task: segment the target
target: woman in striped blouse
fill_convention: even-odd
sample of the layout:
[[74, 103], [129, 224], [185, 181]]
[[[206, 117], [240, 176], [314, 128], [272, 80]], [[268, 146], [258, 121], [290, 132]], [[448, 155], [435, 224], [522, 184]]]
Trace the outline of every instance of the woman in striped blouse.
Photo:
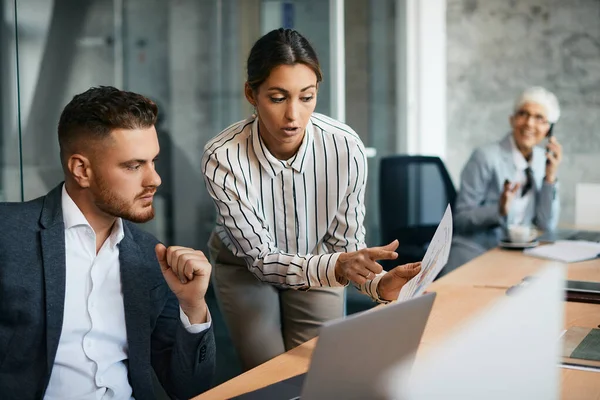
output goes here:
[[260, 38], [251, 49], [247, 64], [246, 98], [255, 108], [254, 115], [227, 128], [206, 145], [202, 165], [207, 188], [217, 207], [217, 224], [209, 244], [214, 271], [214, 282], [218, 298], [234, 343], [245, 369], [254, 367], [314, 337], [324, 322], [343, 316], [343, 289], [350, 281], [376, 301], [383, 302], [397, 298], [401, 287], [420, 271], [420, 263], [398, 266], [387, 274], [375, 260], [396, 258], [397, 241], [383, 247], [365, 248], [364, 197], [367, 172], [365, 149], [358, 135], [348, 125], [314, 112], [322, 74], [315, 51], [304, 37], [294, 30], [277, 29]]

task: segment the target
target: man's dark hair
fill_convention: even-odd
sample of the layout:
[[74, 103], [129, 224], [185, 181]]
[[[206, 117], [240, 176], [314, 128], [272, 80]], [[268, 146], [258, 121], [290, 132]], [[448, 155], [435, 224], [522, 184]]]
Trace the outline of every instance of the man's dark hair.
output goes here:
[[100, 86], [91, 88], [84, 92], [73, 97], [61, 114], [58, 126], [58, 135], [61, 158], [64, 167], [70, 155], [80, 150], [77, 146], [85, 139], [99, 140], [107, 138], [114, 129], [145, 129], [155, 125], [159, 109], [153, 101], [139, 94], [121, 90], [108, 86]]

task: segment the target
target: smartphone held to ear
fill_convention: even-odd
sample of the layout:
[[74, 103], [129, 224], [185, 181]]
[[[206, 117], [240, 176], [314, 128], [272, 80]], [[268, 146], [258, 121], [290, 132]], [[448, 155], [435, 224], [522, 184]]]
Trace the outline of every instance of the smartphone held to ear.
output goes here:
[[548, 131], [546, 137], [549, 138], [553, 136], [553, 133], [554, 123], [551, 123]]
[[[553, 136], [553, 132], [554, 124], [552, 124], [554, 123], [550, 124], [550, 127], [547, 133], [546, 137], [549, 139]], [[550, 153], [550, 151], [548, 147], [546, 147], [546, 153]], [[548, 160], [546, 160], [546, 163], [548, 164], [551, 162]]]

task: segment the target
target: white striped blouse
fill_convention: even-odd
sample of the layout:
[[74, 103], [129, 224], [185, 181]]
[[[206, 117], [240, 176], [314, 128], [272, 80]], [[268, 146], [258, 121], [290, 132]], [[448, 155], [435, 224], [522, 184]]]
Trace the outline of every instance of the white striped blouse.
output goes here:
[[[260, 280], [277, 286], [304, 289], [319, 286], [343, 286], [336, 281], [334, 268], [340, 253], [359, 250], [365, 247], [365, 229], [363, 223], [365, 215], [364, 199], [367, 173], [367, 163], [364, 146], [356, 133], [348, 125], [314, 112], [307, 126], [304, 138], [296, 155], [285, 161], [274, 158], [258, 134], [258, 120], [254, 116], [230, 126], [206, 144], [202, 162], [202, 168], [207, 188], [217, 207], [217, 220], [216, 233], [233, 254], [245, 259], [251, 272]], [[385, 271], [358, 289], [381, 302], [375, 288]]]

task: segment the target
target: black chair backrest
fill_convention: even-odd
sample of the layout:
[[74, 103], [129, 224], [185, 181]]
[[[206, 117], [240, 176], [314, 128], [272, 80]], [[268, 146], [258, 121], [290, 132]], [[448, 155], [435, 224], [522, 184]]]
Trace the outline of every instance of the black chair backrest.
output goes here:
[[396, 155], [382, 158], [380, 168], [380, 214], [381, 238], [383, 245], [397, 238], [400, 242], [400, 249], [404, 245], [426, 245], [431, 239], [448, 203], [453, 206], [456, 195], [456, 191], [446, 168], [440, 157]]

